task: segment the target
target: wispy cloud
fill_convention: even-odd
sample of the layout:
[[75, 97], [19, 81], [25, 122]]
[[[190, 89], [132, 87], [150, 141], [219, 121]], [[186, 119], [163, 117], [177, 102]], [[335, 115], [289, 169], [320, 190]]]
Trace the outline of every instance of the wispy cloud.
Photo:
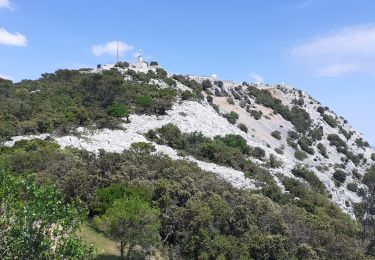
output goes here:
[[130, 51], [134, 49], [134, 47], [133, 46], [121, 41], [120, 40], [117, 44], [117, 41], [113, 41], [100, 45], [96, 45], [92, 46], [92, 52], [95, 56], [99, 57], [103, 55], [107, 55], [116, 56], [117, 54], [117, 47], [118, 49], [119, 56], [123, 56], [125, 53]]
[[336, 32], [310, 40], [300, 45], [293, 47], [291, 51], [293, 56], [315, 74], [321, 76], [340, 76], [355, 72], [366, 72], [375, 71], [375, 25], [364, 25], [362, 26], [346, 27]]
[[264, 79], [262, 76], [255, 72], [251, 72], [250, 74], [249, 72], [249, 77], [255, 81], [257, 83], [263, 83]]
[[3, 8], [7, 9], [14, 10], [14, 6], [11, 2], [10, 0], [0, 0], [0, 9]]
[[0, 45], [8, 45], [12, 46], [25, 47], [27, 44], [27, 37], [17, 32], [16, 33], [12, 33], [8, 32], [5, 28], [0, 28]]
[[13, 82], [13, 78], [9, 76], [2, 74], [0, 74], [0, 78], [10, 80], [12, 80]]

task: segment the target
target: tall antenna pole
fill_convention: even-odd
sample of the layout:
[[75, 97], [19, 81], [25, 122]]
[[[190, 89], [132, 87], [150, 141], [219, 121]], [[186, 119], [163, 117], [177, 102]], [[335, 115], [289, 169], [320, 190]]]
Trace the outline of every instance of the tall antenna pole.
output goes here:
[[117, 62], [119, 62], [119, 42], [117, 38]]

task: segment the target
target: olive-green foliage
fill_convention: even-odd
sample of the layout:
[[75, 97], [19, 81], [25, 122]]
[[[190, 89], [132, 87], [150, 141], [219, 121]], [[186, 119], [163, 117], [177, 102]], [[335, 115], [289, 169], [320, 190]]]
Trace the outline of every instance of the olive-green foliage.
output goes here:
[[272, 132], [271, 135], [273, 137], [278, 140], [281, 140], [281, 132], [277, 130], [276, 130]]
[[270, 154], [268, 165], [271, 168], [279, 168], [283, 165], [282, 162], [283, 161], [278, 160], [276, 156], [274, 154]]
[[305, 160], [305, 158], [306, 160], [308, 156], [307, 155], [304, 151], [298, 150], [296, 150], [294, 154], [295, 158], [301, 161]]
[[84, 212], [79, 204], [75, 203], [65, 203], [62, 199], [61, 194], [55, 186], [49, 185], [42, 186], [36, 183], [34, 176], [29, 175], [24, 177], [15, 176], [2, 167], [0, 169], [0, 203], [1, 207], [0, 222], [0, 255], [2, 259], [83, 259], [91, 256], [93, 252], [91, 248], [85, 246], [75, 234], [84, 216]]
[[318, 127], [314, 129], [309, 132], [309, 135], [313, 141], [318, 141], [322, 140], [324, 134], [323, 127], [321, 126], [319, 127]]
[[255, 120], [260, 120], [263, 114], [262, 111], [254, 110], [249, 110], [249, 112], [251, 115], [252, 116], [253, 116]]
[[279, 113], [285, 119], [291, 122], [295, 127], [297, 131], [302, 133], [306, 132], [311, 127], [312, 121], [308, 113], [304, 109], [297, 106], [293, 106], [291, 110], [289, 107], [282, 104], [281, 100], [274, 98], [271, 93], [267, 90], [260, 90], [253, 86], [249, 86], [248, 89], [249, 95], [256, 97], [256, 102], [265, 106], [273, 109], [275, 113]]
[[115, 67], [124, 68], [128, 68], [129, 67], [129, 63], [127, 62], [117, 62], [115, 65]]
[[[124, 76], [115, 69], [97, 73], [83, 73], [73, 70], [59, 70], [54, 73], [44, 74], [37, 80], [26, 80], [16, 83], [5, 81], [0, 81], [0, 139], [15, 135], [26, 134], [33, 134], [58, 130], [65, 132], [79, 125], [87, 125], [95, 123], [99, 127], [114, 127], [121, 122], [117, 118], [126, 114], [122, 106], [126, 106], [132, 109], [134, 113], [159, 114], [164, 114], [166, 110], [170, 109], [175, 99], [176, 90], [172, 88], [162, 88], [148, 84], [149, 78], [157, 78], [162, 76], [155, 74], [147, 74], [141, 75], [131, 71], [125, 72], [135, 78], [133, 81], [125, 81]], [[136, 81], [143, 76], [143, 80]]]
[[209, 80], [204, 80], [201, 85], [202, 85], [202, 89], [205, 90], [213, 87], [212, 82]]
[[363, 148], [370, 147], [369, 143], [365, 141], [361, 138], [357, 138], [355, 142], [356, 143], [358, 147]]
[[[119, 243], [120, 252], [121, 256], [127, 258], [131, 257], [135, 246], [141, 246], [143, 250], [147, 252], [149, 250], [159, 246], [161, 244], [159, 232], [160, 226], [160, 209], [150, 206], [149, 202], [138, 196], [131, 196], [127, 195], [112, 201], [111, 206], [107, 209], [103, 215], [97, 216], [93, 219], [94, 226], [105, 234]], [[126, 255], [125, 254], [125, 247], [128, 246]]]
[[318, 143], [317, 146], [318, 149], [321, 154], [325, 157], [327, 156], [327, 152], [326, 148], [322, 143]]
[[306, 166], [298, 165], [292, 169], [292, 174], [307, 181], [312, 188], [319, 192], [323, 194], [325, 193], [325, 186], [315, 174], [313, 171], [309, 170]]
[[336, 150], [340, 153], [346, 154], [348, 149], [347, 146], [346, 142], [341, 139], [338, 135], [334, 134], [329, 134], [327, 138], [330, 143], [330, 145], [336, 147]]
[[248, 132], [248, 129], [246, 125], [242, 123], [239, 123], [237, 126], [240, 130], [246, 133]]
[[126, 106], [122, 104], [118, 103], [113, 103], [109, 108], [109, 114], [114, 117], [127, 117], [129, 115], [130, 111], [130, 109]]
[[225, 116], [227, 119], [231, 124], [235, 124], [239, 116], [236, 112], [232, 111], [231, 112], [226, 114]]
[[349, 131], [347, 131], [341, 126], [338, 128], [340, 129], [340, 133], [342, 133], [345, 137], [348, 141], [352, 136], [354, 133], [353, 131], [347, 132]]
[[246, 140], [239, 135], [229, 134], [223, 137], [217, 136], [213, 139], [205, 137], [200, 133], [182, 134], [178, 128], [179, 127], [169, 124], [158, 129], [150, 131], [146, 134], [146, 137], [161, 144], [166, 144], [174, 148], [182, 150], [194, 156], [198, 159], [207, 160], [215, 163], [229, 166], [239, 170], [243, 171], [250, 176], [257, 179], [274, 184], [274, 182], [270, 174], [245, 157], [249, 155], [262, 159], [265, 155], [265, 151], [260, 148], [252, 148], [248, 146]]
[[347, 173], [341, 170], [336, 170], [333, 174], [333, 178], [339, 182], [340, 184], [345, 182], [347, 174]]
[[347, 189], [353, 192], [357, 192], [358, 188], [357, 184], [353, 182], [347, 184]]
[[348, 147], [345, 141], [342, 140], [338, 135], [334, 134], [330, 134], [327, 138], [330, 142], [330, 145], [336, 147], [336, 149], [338, 152], [343, 154], [356, 165], [358, 165], [359, 164], [361, 159], [363, 159], [363, 155], [357, 154], [359, 155], [356, 155], [348, 150]]
[[[107, 227], [119, 216], [125, 216], [124, 221], [130, 213], [126, 201], [134, 197], [137, 203], [131, 203], [137, 210], [139, 204], [152, 209], [160, 210], [160, 214], [150, 214], [159, 218], [145, 218], [146, 223], [156, 223], [160, 220], [159, 239], [156, 235], [155, 229], [151, 228], [150, 238], [155, 238], [150, 243], [141, 243], [146, 251], [153, 243], [156, 247], [162, 240], [167, 257], [177, 259], [214, 258], [239, 259], [296, 259], [297, 257], [316, 256], [320, 259], [364, 259], [357, 236], [358, 230], [356, 224], [325, 197], [300, 183], [289, 185], [283, 182], [290, 193], [284, 195], [276, 185], [265, 185], [261, 194], [254, 194], [249, 191], [235, 188], [212, 173], [202, 171], [197, 165], [181, 160], [176, 161], [162, 155], [141, 154], [130, 151], [118, 154], [101, 151], [96, 155], [88, 152], [71, 149], [59, 150], [54, 143], [46, 141], [26, 141], [11, 148], [1, 148], [0, 156], [7, 161], [11, 168], [26, 158], [32, 161], [18, 166], [21, 172], [27, 172], [30, 165], [38, 169], [37, 179], [41, 182], [54, 181], [63, 191], [65, 200], [73, 200], [78, 197], [83, 199], [90, 211], [90, 216], [102, 216], [92, 224], [106, 224], [100, 221], [104, 215], [113, 216]], [[237, 155], [241, 155], [241, 147], [243, 143], [239, 137], [228, 137], [225, 142], [237, 148], [227, 146], [220, 138], [212, 140], [229, 149], [237, 149]], [[209, 140], [198, 134], [191, 134], [186, 145], [198, 147]], [[123, 233], [125, 237], [134, 234], [142, 242], [143, 232]], [[17, 160], [7, 160], [16, 156]], [[269, 200], [264, 194], [276, 201]], [[138, 216], [143, 214], [136, 210]], [[105, 228], [106, 234], [110, 230]], [[300, 200], [293, 199], [298, 196]]]
[[228, 104], [234, 105], [235, 103], [234, 104], [234, 99], [232, 97], [228, 97], [226, 100]]
[[375, 153], [372, 153], [371, 156], [371, 158], [374, 162], [375, 160]]
[[314, 149], [310, 146], [312, 146], [312, 142], [308, 137], [304, 136], [302, 137], [298, 140], [298, 144], [300, 145], [301, 149], [309, 154], [313, 155], [315, 153]]
[[335, 128], [339, 125], [338, 124], [335, 118], [327, 114], [324, 114], [323, 116], [323, 120], [329, 125], [333, 128]]
[[138, 142], [136, 143], [132, 143], [131, 146], [131, 150], [139, 154], [149, 154], [156, 151], [155, 146], [153, 144], [144, 142]]

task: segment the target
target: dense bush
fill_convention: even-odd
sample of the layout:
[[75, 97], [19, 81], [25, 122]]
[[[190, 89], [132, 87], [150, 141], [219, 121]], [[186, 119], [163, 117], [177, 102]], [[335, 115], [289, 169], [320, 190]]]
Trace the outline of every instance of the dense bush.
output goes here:
[[281, 140], [281, 132], [276, 130], [272, 132], [271, 135], [273, 137], [278, 140]]
[[232, 111], [231, 112], [226, 114], [225, 116], [227, 119], [231, 124], [235, 124], [237, 120], [239, 117], [239, 116], [236, 112]]
[[365, 148], [370, 147], [369, 143], [365, 141], [361, 138], [357, 138], [355, 142], [356, 143], [358, 147], [363, 148]]
[[306, 159], [307, 159], [308, 156], [307, 156], [305, 152], [300, 150], [296, 150], [294, 154], [295, 158], [298, 160], [302, 161]]
[[234, 105], [235, 103], [234, 104], [234, 99], [232, 97], [228, 97], [226, 100], [228, 104]]
[[357, 192], [358, 188], [357, 184], [352, 182], [353, 183], [349, 183], [347, 184], [347, 188], [348, 190], [353, 192]]
[[340, 170], [336, 170], [333, 174], [333, 178], [339, 182], [340, 183], [344, 183], [346, 179], [347, 173], [343, 172], [345, 171]]
[[329, 125], [333, 128], [335, 128], [339, 125], [338, 124], [335, 118], [329, 115], [325, 114], [323, 116], [323, 120]]
[[237, 126], [240, 130], [246, 133], [248, 132], [248, 129], [246, 125], [242, 123], [239, 123]]
[[249, 110], [250, 115], [256, 120], [260, 120], [263, 114], [261, 111], [255, 110]]
[[312, 188], [323, 194], [325, 193], [325, 186], [315, 174], [314, 172], [306, 168], [306, 166], [298, 165], [292, 170], [292, 174], [307, 181]]
[[[1, 147], [0, 157], [12, 168], [17, 168], [20, 173], [36, 169], [39, 182], [54, 181], [63, 191], [64, 198], [70, 201], [80, 197], [87, 206], [98, 228], [112, 237], [111, 233], [100, 225], [107, 223], [110, 228], [118, 216], [124, 216], [124, 220], [128, 221], [126, 209], [130, 205], [135, 205], [132, 221], [142, 225], [134, 225], [132, 231], [125, 229], [111, 229], [117, 232], [124, 232], [124, 237], [134, 234], [136, 239], [144, 249], [153, 244], [162, 244], [167, 257], [182, 259], [210, 258], [247, 259], [291, 259], [313, 255], [323, 259], [364, 259], [357, 237], [358, 231], [356, 224], [326, 198], [299, 182], [287, 180], [282, 181], [289, 193], [282, 194], [276, 185], [265, 186], [262, 192], [277, 202], [272, 201], [261, 194], [254, 194], [246, 190], [237, 189], [211, 173], [203, 171], [194, 164], [182, 160], [176, 161], [161, 155], [141, 154], [129, 151], [121, 154], [108, 153], [101, 151], [96, 155], [85, 151], [71, 150], [59, 150], [57, 145], [46, 141], [25, 141], [12, 148]], [[210, 140], [222, 145], [219, 151], [226, 154], [222, 148], [238, 150], [231, 159], [236, 161], [244, 148], [243, 141], [238, 137], [233, 136], [223, 139]], [[209, 140], [197, 134], [190, 134], [185, 147], [198, 147]], [[152, 227], [159, 227], [152, 216], [157, 216], [161, 222], [157, 234]], [[153, 223], [147, 231], [143, 233], [142, 224]], [[148, 209], [151, 207], [151, 212], [138, 210], [140, 205]], [[245, 160], [235, 168], [244, 169]], [[136, 204], [126, 204], [123, 199], [137, 202]], [[152, 209], [160, 210], [160, 214], [152, 214]], [[143, 244], [144, 239], [153, 239], [150, 243]], [[109, 220], [103, 223], [96, 216]], [[250, 168], [246, 172], [253, 176]], [[141, 219], [146, 221], [136, 222]]]
[[323, 127], [321, 126], [319, 127], [318, 127], [314, 129], [309, 132], [309, 135], [313, 141], [318, 141], [322, 140], [324, 134]]
[[371, 158], [374, 162], [375, 160], [375, 153], [372, 153], [371, 156]]
[[300, 144], [301, 149], [309, 154], [313, 155], [315, 152], [313, 148], [311, 147], [312, 145], [312, 141], [308, 138], [305, 136], [301, 137], [298, 141], [299, 146]]
[[326, 148], [322, 143], [318, 143], [317, 146], [318, 149], [322, 156], [323, 155], [325, 157], [327, 156], [327, 152]]

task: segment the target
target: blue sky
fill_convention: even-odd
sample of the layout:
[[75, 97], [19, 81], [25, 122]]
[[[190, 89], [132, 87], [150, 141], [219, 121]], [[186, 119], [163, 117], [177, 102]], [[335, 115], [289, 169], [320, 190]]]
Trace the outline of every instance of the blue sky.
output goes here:
[[107, 63], [116, 61], [110, 41], [121, 40], [121, 59], [132, 60], [136, 51], [142, 49], [146, 59], [156, 60], [170, 72], [186, 74], [217, 74], [219, 78], [243, 81], [262, 81], [266, 83], [287, 83], [306, 91], [324, 104], [343, 116], [371, 142], [375, 144], [375, 30], [375, 0], [344, 1], [340, 0], [303, 0], [263, 1], [259, 0], [205, 1], [192, 0], [178, 1], [165, 0], [151, 1], [142, 0], [132, 1], [67, 0], [61, 1], [35, 0], [0, 0], [0, 75], [16, 80], [38, 78], [41, 73], [54, 71], [59, 68], [73, 68], [93, 66], [99, 63]]

